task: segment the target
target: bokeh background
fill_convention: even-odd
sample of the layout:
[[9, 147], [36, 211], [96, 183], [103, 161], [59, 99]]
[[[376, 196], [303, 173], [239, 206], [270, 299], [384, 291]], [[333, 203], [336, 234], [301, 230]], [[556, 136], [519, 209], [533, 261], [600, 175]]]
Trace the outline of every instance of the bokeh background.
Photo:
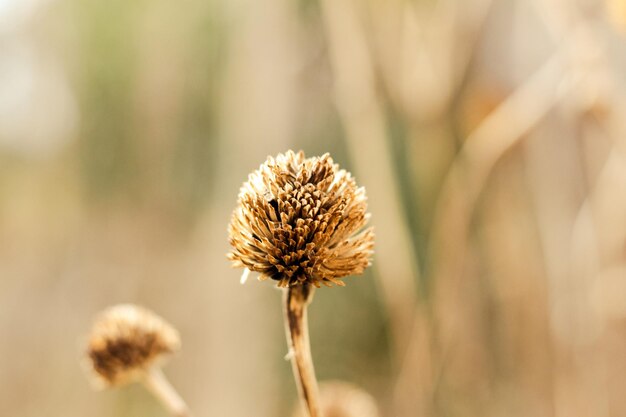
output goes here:
[[0, 415], [26, 417], [55, 416], [166, 416], [157, 403], [139, 386], [103, 392], [92, 391], [80, 366], [81, 345], [96, 313], [112, 303], [134, 302], [155, 310], [181, 330], [183, 349], [164, 369], [198, 416], [289, 416], [296, 398], [284, 340], [279, 292], [268, 282], [239, 285], [240, 272], [229, 267], [226, 229], [241, 183], [266, 157], [292, 148], [313, 156], [328, 152], [366, 188], [377, 237], [375, 262], [365, 275], [346, 279], [347, 287], [318, 290], [309, 315], [318, 378], [344, 380], [361, 386], [376, 398], [384, 416], [626, 417], [626, 3], [620, 0], [264, 0], [0, 0]]

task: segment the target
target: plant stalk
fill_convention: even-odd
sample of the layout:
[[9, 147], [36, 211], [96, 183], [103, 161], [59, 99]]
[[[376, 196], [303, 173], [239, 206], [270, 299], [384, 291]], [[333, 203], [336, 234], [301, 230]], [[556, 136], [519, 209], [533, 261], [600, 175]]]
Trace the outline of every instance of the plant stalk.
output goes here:
[[291, 286], [284, 290], [284, 299], [285, 328], [289, 350], [289, 354], [296, 383], [301, 400], [310, 417], [322, 417], [319, 402], [319, 391], [311, 354], [309, 338], [307, 315], [307, 306], [312, 298], [314, 288], [309, 284], [305, 283], [299, 285]]
[[156, 367], [152, 367], [146, 371], [142, 381], [146, 387], [163, 405], [174, 417], [192, 417], [188, 407], [185, 402], [167, 379], [160, 368]]

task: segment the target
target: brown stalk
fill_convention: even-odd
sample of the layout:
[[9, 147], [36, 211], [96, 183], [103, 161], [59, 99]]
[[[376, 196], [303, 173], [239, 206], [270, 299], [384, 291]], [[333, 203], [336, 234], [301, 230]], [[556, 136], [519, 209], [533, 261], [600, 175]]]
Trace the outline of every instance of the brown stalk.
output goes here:
[[284, 290], [283, 304], [284, 308], [285, 328], [289, 351], [288, 355], [291, 361], [293, 373], [301, 400], [310, 417], [321, 417], [319, 398], [319, 391], [310, 348], [307, 315], [307, 307], [312, 299], [314, 288], [311, 284], [303, 283], [304, 284], [290, 286]]
[[152, 367], [145, 372], [142, 381], [147, 389], [157, 398], [170, 413], [174, 417], [190, 417], [192, 416], [186, 403], [167, 379], [160, 368], [156, 367]]

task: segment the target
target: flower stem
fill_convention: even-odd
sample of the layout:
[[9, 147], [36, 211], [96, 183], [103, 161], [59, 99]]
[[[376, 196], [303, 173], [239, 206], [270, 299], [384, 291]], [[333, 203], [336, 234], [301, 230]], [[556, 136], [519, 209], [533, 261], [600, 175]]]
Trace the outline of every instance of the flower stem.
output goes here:
[[145, 373], [142, 381], [146, 387], [163, 405], [174, 417], [191, 417], [191, 414], [185, 402], [167, 379], [160, 368], [156, 367], [153, 367], [148, 370]]
[[305, 283], [288, 287], [284, 292], [284, 303], [285, 327], [292, 368], [301, 399], [310, 417], [321, 417], [319, 402], [319, 392], [311, 354], [308, 329], [307, 314], [307, 305], [311, 301], [314, 289], [310, 284]]

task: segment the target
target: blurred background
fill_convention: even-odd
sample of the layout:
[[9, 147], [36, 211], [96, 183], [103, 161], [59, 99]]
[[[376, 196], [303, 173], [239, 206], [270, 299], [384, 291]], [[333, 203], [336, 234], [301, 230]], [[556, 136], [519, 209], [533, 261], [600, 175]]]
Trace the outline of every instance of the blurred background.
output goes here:
[[226, 229], [242, 181], [269, 156], [294, 148], [312, 156], [328, 152], [366, 188], [377, 237], [375, 262], [365, 275], [346, 279], [347, 287], [318, 290], [310, 311], [311, 336], [318, 377], [355, 383], [373, 394], [384, 416], [626, 417], [626, 2], [619, 0], [368, 0], [182, 0], [0, 0], [0, 416], [167, 416], [139, 385], [99, 393], [92, 390], [80, 365], [82, 344], [95, 314], [108, 305], [131, 301], [153, 309], [181, 330], [183, 349], [164, 369], [197, 416], [289, 416], [296, 399], [281, 321], [281, 294], [269, 283], [238, 284], [241, 271], [229, 267]]

